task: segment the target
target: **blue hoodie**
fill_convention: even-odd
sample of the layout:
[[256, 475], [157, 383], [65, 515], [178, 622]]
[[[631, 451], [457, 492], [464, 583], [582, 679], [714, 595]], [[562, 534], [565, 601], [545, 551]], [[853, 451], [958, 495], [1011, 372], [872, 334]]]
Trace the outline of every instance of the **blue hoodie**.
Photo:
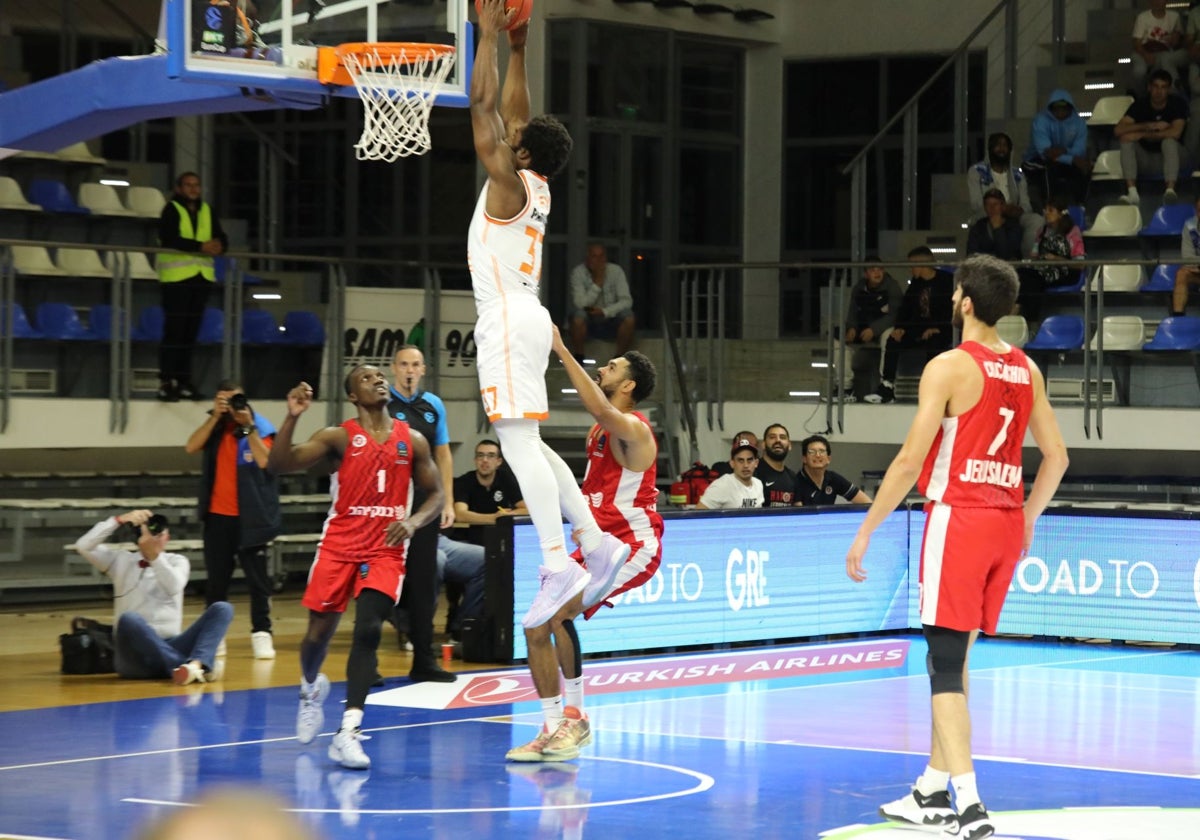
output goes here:
[[[1026, 161], [1045, 157], [1045, 151], [1054, 146], [1065, 148], [1066, 152], [1056, 159], [1058, 163], [1069, 164], [1077, 157], [1086, 155], [1087, 143], [1087, 125], [1084, 119], [1080, 116], [1070, 93], [1064, 89], [1055, 89], [1049, 96], [1045, 108], [1034, 117], [1032, 124], [1030, 145], [1023, 156]], [[1050, 104], [1058, 101], [1065, 101], [1071, 105], [1072, 113], [1064, 120], [1058, 120], [1050, 110]]]

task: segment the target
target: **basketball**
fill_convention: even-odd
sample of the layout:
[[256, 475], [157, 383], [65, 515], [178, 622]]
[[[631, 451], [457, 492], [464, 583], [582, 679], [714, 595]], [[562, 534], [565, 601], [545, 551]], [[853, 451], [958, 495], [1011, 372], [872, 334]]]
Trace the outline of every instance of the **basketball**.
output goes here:
[[[515, 10], [509, 24], [505, 29], [513, 29], [523, 24], [529, 20], [532, 10], [533, 0], [505, 0], [505, 6], [506, 10]], [[477, 16], [480, 12], [480, 4], [481, 0], [475, 0], [475, 5]]]

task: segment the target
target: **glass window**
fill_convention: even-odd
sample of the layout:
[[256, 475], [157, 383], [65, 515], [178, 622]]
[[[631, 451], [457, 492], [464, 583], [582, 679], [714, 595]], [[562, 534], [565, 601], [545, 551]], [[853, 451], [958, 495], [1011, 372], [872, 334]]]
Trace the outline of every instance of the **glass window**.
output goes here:
[[678, 225], [680, 244], [726, 246], [740, 244], [741, 185], [740, 148], [733, 146], [705, 146], [682, 144], [679, 153], [680, 183], [678, 197]]
[[814, 62], [789, 62], [785, 70], [785, 133], [788, 138], [815, 137], [840, 137], [863, 134], [869, 138], [879, 128], [880, 62], [876, 59], [839, 61], [823, 60]]
[[668, 33], [663, 30], [596, 24], [589, 24], [587, 30], [587, 116], [664, 123], [666, 116]]
[[743, 49], [723, 46], [717, 44], [682, 41], [679, 47], [680, 126], [684, 129], [740, 134], [742, 123], [742, 77]]

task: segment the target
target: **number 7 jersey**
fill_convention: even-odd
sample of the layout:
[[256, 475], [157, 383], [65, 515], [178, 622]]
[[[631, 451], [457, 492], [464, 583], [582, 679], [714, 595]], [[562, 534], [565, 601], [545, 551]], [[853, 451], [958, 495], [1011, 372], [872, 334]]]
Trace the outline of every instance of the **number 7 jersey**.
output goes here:
[[1006, 508], [1022, 507], [1024, 500], [1022, 449], [1034, 398], [1031, 372], [1025, 353], [1012, 346], [1008, 353], [999, 354], [976, 342], [965, 342], [957, 348], [971, 355], [983, 375], [983, 389], [977, 404], [959, 416], [945, 418], [923, 465], [918, 487], [929, 499], [952, 506]]
[[486, 204], [491, 182], [484, 182], [468, 231], [468, 260], [477, 311], [481, 311], [488, 305], [510, 294], [529, 295], [538, 301], [543, 241], [550, 209], [550, 192], [547, 180], [529, 169], [516, 171], [525, 186], [526, 202], [520, 213], [508, 220], [494, 219], [486, 214]]

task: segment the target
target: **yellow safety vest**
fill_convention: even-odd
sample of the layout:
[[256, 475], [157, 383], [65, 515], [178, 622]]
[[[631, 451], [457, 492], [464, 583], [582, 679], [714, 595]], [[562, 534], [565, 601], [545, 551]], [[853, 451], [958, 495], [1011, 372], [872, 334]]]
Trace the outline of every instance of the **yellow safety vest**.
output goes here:
[[[211, 282], [215, 282], [214, 258], [201, 253], [171, 252], [157, 254], [156, 265], [160, 282], [167, 283], [184, 281], [199, 274]], [[212, 219], [210, 206], [201, 201], [197, 215], [197, 228], [194, 232], [191, 217], [186, 208], [177, 201], [171, 201], [178, 211], [181, 238], [204, 242], [212, 239]]]

